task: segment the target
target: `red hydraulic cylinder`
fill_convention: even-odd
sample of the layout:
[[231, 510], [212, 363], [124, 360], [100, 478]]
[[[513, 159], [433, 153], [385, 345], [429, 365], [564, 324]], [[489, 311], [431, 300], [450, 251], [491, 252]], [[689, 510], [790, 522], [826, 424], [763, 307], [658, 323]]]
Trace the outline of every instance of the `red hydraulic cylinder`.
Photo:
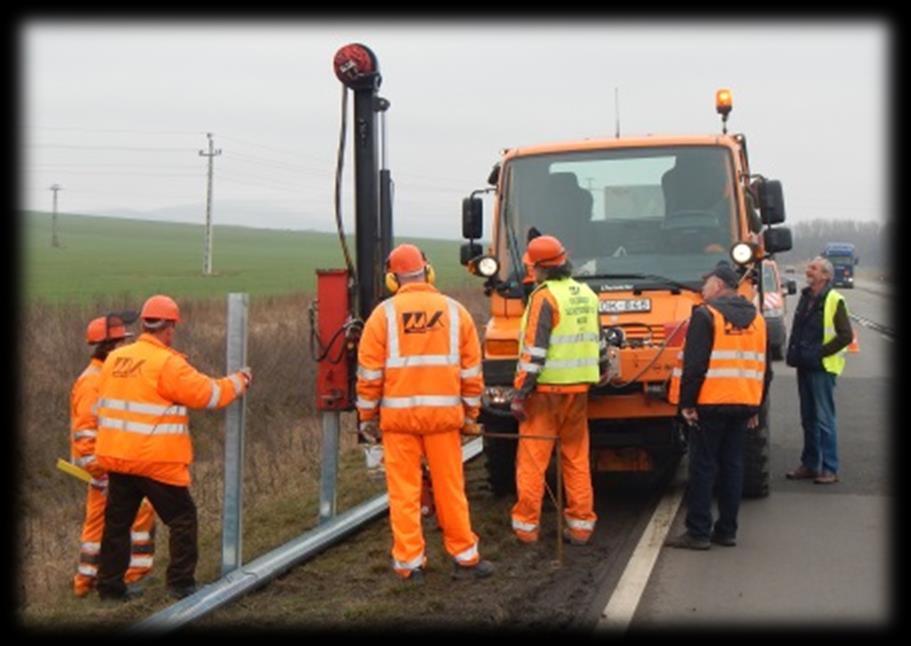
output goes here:
[[317, 409], [323, 411], [349, 411], [354, 409], [354, 374], [353, 370], [355, 343], [348, 335], [350, 317], [349, 296], [349, 272], [344, 269], [322, 270], [317, 269], [317, 329], [319, 345], [317, 384]]

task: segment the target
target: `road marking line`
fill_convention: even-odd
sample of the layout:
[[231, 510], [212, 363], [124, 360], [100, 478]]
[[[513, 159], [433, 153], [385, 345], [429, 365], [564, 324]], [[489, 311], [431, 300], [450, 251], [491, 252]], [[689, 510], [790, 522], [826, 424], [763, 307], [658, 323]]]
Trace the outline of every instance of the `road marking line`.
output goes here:
[[660, 501], [638, 543], [610, 599], [602, 612], [601, 617], [596, 627], [596, 632], [605, 631], [625, 632], [634, 615], [662, 546], [683, 498], [684, 485], [679, 484]]

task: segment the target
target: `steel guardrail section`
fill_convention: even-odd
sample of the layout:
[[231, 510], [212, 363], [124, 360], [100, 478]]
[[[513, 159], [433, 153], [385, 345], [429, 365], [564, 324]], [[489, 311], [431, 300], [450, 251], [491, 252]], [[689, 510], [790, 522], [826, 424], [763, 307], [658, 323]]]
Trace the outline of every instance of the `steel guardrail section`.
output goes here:
[[[128, 632], [159, 633], [175, 629], [203, 616], [242, 595], [264, 585], [277, 575], [322, 551], [350, 533], [383, 514], [388, 509], [388, 494], [383, 494], [349, 510], [278, 548], [229, 573], [217, 581], [206, 585], [193, 594], [128, 628]], [[479, 436], [462, 445], [463, 463], [482, 453], [483, 441]]]

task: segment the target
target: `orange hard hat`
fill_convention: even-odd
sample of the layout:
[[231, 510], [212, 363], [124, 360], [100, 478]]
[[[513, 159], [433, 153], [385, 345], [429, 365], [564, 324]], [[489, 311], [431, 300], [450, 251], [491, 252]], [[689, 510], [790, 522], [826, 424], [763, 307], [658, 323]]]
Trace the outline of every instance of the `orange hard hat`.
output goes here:
[[538, 267], [559, 267], [566, 263], [567, 259], [565, 250], [561, 242], [555, 237], [548, 235], [542, 235], [531, 240], [528, 244], [527, 250], [523, 257], [523, 261], [526, 265]]
[[401, 244], [391, 251], [387, 260], [387, 270], [396, 274], [413, 274], [425, 268], [427, 263], [423, 252], [416, 246], [409, 244]]
[[165, 295], [154, 295], [145, 301], [140, 314], [141, 319], [149, 319], [170, 320], [176, 322], [180, 322], [179, 309], [177, 303], [171, 298]]
[[87, 343], [91, 345], [110, 340], [116, 340], [131, 337], [134, 335], [127, 331], [123, 320], [117, 316], [111, 315], [99, 317], [90, 321], [86, 329], [86, 337]]

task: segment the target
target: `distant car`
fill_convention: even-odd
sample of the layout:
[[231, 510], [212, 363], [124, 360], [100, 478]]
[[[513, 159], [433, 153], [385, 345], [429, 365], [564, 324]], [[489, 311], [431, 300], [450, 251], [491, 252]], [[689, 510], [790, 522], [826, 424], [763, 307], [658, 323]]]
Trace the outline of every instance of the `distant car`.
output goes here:
[[786, 265], [784, 270], [786, 274], [796, 274], [796, 269], [794, 265]]
[[762, 312], [766, 322], [772, 360], [777, 361], [784, 360], [787, 344], [787, 296], [796, 294], [797, 286], [795, 280], [789, 279], [782, 283], [777, 264], [774, 260], [767, 259], [762, 261], [762, 289], [763, 295]]

